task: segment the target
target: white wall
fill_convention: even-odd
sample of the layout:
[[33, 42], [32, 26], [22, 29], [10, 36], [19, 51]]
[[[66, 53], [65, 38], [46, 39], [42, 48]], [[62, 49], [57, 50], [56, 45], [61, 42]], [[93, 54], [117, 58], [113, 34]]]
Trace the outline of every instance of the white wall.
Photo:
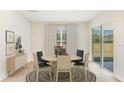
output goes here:
[[[32, 48], [32, 52], [35, 52], [39, 50], [43, 50], [44, 52], [44, 44], [45, 40], [44, 33], [44, 23], [40, 22], [33, 22], [31, 25], [31, 29], [32, 37], [31, 41], [33, 42], [31, 42]], [[79, 26], [78, 30], [79, 28], [78, 33], [78, 49], [82, 49], [86, 51], [87, 53], [88, 49], [88, 33], [89, 35], [88, 28], [88, 24], [86, 23], [78, 23], [79, 25]]]
[[44, 51], [44, 41], [45, 43], [44, 34], [45, 34], [44, 31], [44, 23], [38, 22], [33, 22], [35, 23], [31, 23], [31, 38], [32, 36], [31, 41], [31, 47], [32, 53], [40, 50]]
[[78, 38], [78, 49], [82, 49], [86, 52], [88, 52], [89, 42], [88, 43], [89, 39], [89, 36], [88, 38], [89, 34], [88, 27], [88, 23], [80, 23], [79, 25]]
[[25, 53], [29, 54], [28, 55], [28, 62], [31, 61], [31, 55], [30, 42], [31, 44], [30, 39], [31, 39], [30, 36], [31, 33], [30, 32], [31, 28], [30, 30], [30, 23], [29, 21], [25, 19], [21, 16], [17, 14], [13, 11], [0, 11], [0, 80], [4, 79], [4, 77], [5, 79], [7, 75], [6, 70], [6, 51], [5, 53], [6, 49], [5, 34], [5, 32], [6, 30], [13, 31], [15, 35], [16, 37], [16, 35], [21, 36], [22, 40], [22, 44], [24, 49], [25, 49]]
[[89, 46], [90, 54], [92, 54], [92, 35], [91, 28], [98, 26], [110, 21], [113, 23], [114, 33], [114, 50], [113, 48], [114, 52], [114, 73], [113, 71], [114, 76], [122, 81], [124, 81], [124, 11], [105, 11], [99, 15], [89, 23], [90, 32], [89, 33], [89, 40], [90, 44]]

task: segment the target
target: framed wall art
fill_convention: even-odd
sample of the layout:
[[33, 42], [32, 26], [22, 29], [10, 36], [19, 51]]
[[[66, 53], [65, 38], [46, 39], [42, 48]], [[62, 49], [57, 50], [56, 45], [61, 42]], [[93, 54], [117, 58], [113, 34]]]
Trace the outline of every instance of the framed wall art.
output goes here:
[[14, 44], [12, 43], [7, 43], [6, 46], [6, 54], [7, 56], [10, 55], [14, 54]]
[[6, 30], [6, 43], [14, 43], [14, 32]]

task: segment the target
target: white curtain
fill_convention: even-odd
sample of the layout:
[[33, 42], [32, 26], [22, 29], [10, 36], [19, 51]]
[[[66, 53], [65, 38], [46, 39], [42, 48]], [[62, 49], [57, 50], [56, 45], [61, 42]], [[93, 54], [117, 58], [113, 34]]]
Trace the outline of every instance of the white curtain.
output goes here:
[[65, 28], [63, 29], [67, 31], [67, 52], [68, 54], [75, 55], [76, 53], [77, 48], [78, 44], [78, 36], [77, 38], [78, 32], [78, 25], [76, 24], [55, 24], [49, 23], [51, 24], [45, 24], [45, 54], [50, 55], [54, 55], [54, 45], [56, 45], [56, 34], [58, 29], [60, 29]]
[[78, 46], [78, 25], [76, 24], [67, 24], [66, 28], [67, 30], [67, 53], [72, 55], [76, 55], [76, 51]]
[[45, 54], [48, 55], [54, 55], [54, 45], [56, 45], [56, 25], [54, 24], [45, 24]]

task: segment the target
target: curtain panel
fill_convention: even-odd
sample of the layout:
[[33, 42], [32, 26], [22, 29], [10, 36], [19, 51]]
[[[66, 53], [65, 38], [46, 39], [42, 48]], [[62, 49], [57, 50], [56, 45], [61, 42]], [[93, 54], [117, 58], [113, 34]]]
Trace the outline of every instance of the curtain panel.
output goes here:
[[54, 55], [54, 45], [56, 45], [56, 35], [57, 25], [53, 24], [45, 24], [45, 54], [48, 55]]
[[78, 25], [76, 24], [67, 24], [66, 28], [67, 30], [67, 53], [71, 55], [76, 55], [76, 51], [78, 46]]
[[78, 24], [70, 23], [72, 24], [61, 24], [47, 23], [49, 24], [45, 24], [45, 51], [44, 51], [46, 55], [54, 55], [54, 47], [57, 43], [56, 44], [57, 36], [57, 30], [61, 29], [65, 29], [63, 30], [67, 31], [67, 48], [66, 49], [68, 54], [73, 55], [77, 54], [76, 53], [76, 52], [78, 45]]

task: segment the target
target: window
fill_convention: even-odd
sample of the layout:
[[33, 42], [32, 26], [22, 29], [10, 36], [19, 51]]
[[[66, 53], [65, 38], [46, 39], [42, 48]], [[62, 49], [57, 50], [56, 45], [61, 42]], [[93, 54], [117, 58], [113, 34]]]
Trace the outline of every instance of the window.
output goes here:
[[67, 32], [66, 34], [67, 31], [63, 29], [59, 29], [58, 31], [57, 29], [57, 45], [64, 46], [62, 47], [66, 48], [67, 38]]

